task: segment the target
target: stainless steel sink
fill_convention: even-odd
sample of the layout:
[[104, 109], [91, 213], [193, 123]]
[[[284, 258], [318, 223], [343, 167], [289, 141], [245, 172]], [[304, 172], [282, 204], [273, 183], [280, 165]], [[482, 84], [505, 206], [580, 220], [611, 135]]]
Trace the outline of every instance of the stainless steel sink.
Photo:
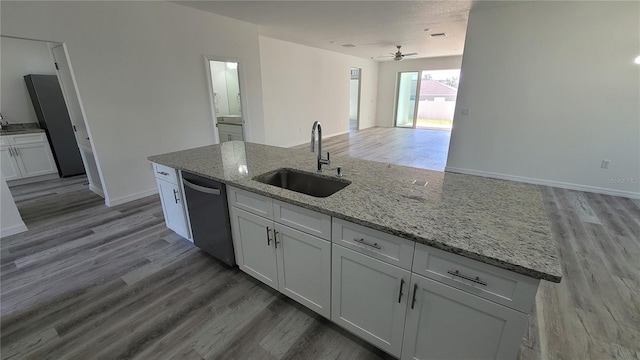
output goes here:
[[252, 179], [256, 181], [312, 196], [321, 198], [330, 196], [352, 183], [347, 180], [320, 175], [287, 168], [282, 168], [274, 171], [259, 175]]

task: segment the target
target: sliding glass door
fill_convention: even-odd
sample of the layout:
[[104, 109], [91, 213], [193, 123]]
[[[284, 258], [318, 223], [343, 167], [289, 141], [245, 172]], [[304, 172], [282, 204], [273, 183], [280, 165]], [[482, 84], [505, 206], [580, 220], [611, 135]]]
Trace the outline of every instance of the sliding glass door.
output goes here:
[[398, 80], [396, 106], [395, 126], [398, 127], [415, 128], [416, 120], [416, 115], [417, 95], [419, 91], [419, 77], [420, 73], [416, 71], [417, 72], [403, 72], [399, 73]]

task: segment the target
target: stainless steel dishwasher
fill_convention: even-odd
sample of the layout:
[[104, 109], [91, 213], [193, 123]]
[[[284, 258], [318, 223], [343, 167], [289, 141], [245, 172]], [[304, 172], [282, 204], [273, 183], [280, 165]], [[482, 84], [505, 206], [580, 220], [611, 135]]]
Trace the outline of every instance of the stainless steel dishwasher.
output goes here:
[[194, 244], [204, 251], [231, 266], [236, 265], [235, 260], [227, 201], [225, 184], [193, 174], [182, 172], [186, 201]]

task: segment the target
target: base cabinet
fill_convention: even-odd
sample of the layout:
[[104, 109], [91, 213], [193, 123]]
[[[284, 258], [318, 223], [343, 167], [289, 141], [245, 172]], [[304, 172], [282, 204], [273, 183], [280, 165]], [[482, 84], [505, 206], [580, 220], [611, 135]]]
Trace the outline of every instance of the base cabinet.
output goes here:
[[330, 318], [331, 268], [331, 244], [327, 241], [291, 228], [237, 208], [232, 207], [230, 213], [236, 251], [236, 259], [240, 268], [257, 279], [322, 315]]
[[0, 149], [0, 157], [1, 173], [7, 181], [12, 180], [18, 179], [22, 178], [18, 165], [14, 157], [13, 149], [8, 146], [2, 146]]
[[332, 313], [331, 320], [392, 355], [399, 357], [401, 353], [409, 287], [411, 273], [408, 271], [338, 245], [333, 244], [332, 267]]
[[6, 180], [13, 180], [38, 176], [59, 173], [46, 137], [45, 133], [36, 133], [34, 134], [8, 135], [2, 136], [2, 146], [0, 149], [0, 154], [2, 165], [2, 173]]
[[414, 359], [419, 360], [438, 359], [516, 359], [520, 347], [522, 335], [527, 325], [527, 315], [419, 275], [412, 274], [410, 290], [411, 294], [404, 332], [402, 359]]
[[167, 227], [174, 231], [179, 235], [185, 238], [189, 238], [189, 234], [190, 232], [186, 220], [182, 198], [182, 193], [179, 186], [170, 182], [157, 178], [156, 180], [163, 210], [165, 220]]

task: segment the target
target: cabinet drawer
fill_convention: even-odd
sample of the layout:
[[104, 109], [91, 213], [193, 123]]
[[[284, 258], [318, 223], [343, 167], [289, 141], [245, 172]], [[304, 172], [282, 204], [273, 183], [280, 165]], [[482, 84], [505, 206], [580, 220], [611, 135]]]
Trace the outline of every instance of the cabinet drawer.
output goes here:
[[323, 214], [286, 203], [277, 200], [273, 200], [273, 218], [275, 221], [301, 231], [331, 241], [331, 218], [329, 215]]
[[386, 262], [400, 267], [407, 270], [411, 270], [413, 258], [415, 242], [368, 228], [339, 219], [333, 217], [333, 231], [332, 242], [339, 244], [346, 247]]
[[254, 214], [262, 216], [271, 220], [273, 220], [273, 210], [272, 199], [267, 197], [246, 191], [231, 187], [228, 187], [228, 201], [230, 206], [234, 206]]
[[441, 282], [465, 291], [528, 314], [531, 310], [534, 303], [539, 281], [529, 277], [477, 261], [421, 244], [416, 244], [415, 254], [413, 264], [413, 272]]
[[154, 172], [157, 179], [161, 179], [176, 185], [178, 184], [177, 175], [177, 171], [173, 168], [164, 165], [153, 163]]
[[219, 131], [229, 133], [242, 135], [242, 125], [221, 124], [220, 124], [218, 124], [218, 127]]
[[37, 133], [33, 134], [12, 135], [12, 141], [14, 145], [23, 144], [37, 143], [44, 142], [48, 142], [47, 138], [45, 133]]

